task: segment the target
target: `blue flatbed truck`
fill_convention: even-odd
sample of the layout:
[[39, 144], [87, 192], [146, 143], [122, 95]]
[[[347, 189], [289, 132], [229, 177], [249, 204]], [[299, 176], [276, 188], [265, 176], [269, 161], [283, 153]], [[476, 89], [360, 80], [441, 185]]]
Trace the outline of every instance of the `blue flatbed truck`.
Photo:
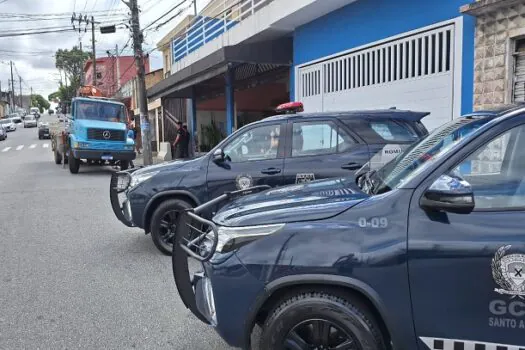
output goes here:
[[77, 97], [72, 100], [71, 107], [71, 114], [62, 122], [56, 122], [50, 128], [52, 144], [51, 148], [54, 154], [55, 164], [67, 164], [72, 174], [77, 174], [81, 164], [98, 165], [119, 165], [122, 171], [129, 167], [129, 162], [136, 158], [134, 139], [127, 137], [127, 116], [124, 104], [109, 98], [91, 97]]

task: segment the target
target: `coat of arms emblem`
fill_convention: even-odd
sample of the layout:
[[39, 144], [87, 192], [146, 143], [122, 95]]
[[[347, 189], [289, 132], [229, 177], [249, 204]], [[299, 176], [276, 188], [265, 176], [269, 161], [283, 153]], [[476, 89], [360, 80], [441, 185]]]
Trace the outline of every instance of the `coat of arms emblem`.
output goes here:
[[524, 299], [525, 295], [525, 255], [521, 254], [514, 254], [506, 255], [506, 253], [511, 247], [511, 245], [507, 245], [498, 249], [492, 261], [491, 268], [492, 266], [492, 273], [494, 280], [501, 288], [495, 288], [494, 291], [503, 295], [511, 295], [512, 298], [517, 297]]
[[242, 190], [247, 189], [251, 187], [253, 183], [252, 177], [246, 174], [242, 175], [237, 176], [236, 181], [236, 185], [239, 190]]

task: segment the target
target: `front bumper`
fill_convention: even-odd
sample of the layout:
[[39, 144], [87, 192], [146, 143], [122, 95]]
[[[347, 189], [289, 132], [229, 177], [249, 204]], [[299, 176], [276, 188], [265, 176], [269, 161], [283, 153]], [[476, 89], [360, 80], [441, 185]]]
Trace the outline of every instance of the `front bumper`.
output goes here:
[[196, 316], [207, 321], [230, 346], [242, 348], [248, 348], [249, 334], [253, 325], [248, 324], [253, 307], [260, 296], [265, 293], [264, 284], [253, 276], [242, 264], [234, 253], [224, 261], [218, 264], [211, 262], [202, 264], [203, 271], [195, 275], [192, 283], [195, 293], [195, 303], [197, 314], [193, 309], [192, 311]]
[[[257, 186], [248, 189], [226, 193], [198, 207], [188, 210], [179, 217], [172, 259], [174, 276], [179, 295], [186, 307], [197, 317], [204, 322], [213, 325], [224, 340], [232, 346], [245, 348], [250, 338], [246, 335], [252, 329], [247, 323], [253, 306], [257, 298], [264, 293], [264, 284], [252, 275], [240, 261], [234, 253], [222, 254], [216, 252], [218, 237], [218, 229], [214, 223], [200, 216], [210, 208], [223, 201], [269, 188], [269, 186]], [[196, 274], [190, 280], [188, 265], [188, 256], [202, 262], [203, 272]]]
[[136, 153], [133, 151], [118, 151], [96, 150], [73, 149], [73, 154], [75, 158], [80, 159], [98, 159], [117, 160], [134, 160], [136, 157]]

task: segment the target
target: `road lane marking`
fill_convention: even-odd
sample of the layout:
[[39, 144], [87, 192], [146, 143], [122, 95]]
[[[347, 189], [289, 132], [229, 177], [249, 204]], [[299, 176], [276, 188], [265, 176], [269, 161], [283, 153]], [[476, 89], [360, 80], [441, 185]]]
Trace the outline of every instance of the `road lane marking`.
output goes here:
[[36, 144], [33, 144], [28, 148], [33, 149], [36, 147]]
[[46, 142], [44, 145], [43, 143], [43, 148], [48, 148], [49, 146], [48, 142], [47, 144]]
[[24, 145], [21, 145], [17, 146], [16, 150], [18, 151], [24, 148]]
[[7, 147], [3, 149], [2, 152], [6, 152], [10, 150], [11, 148], [12, 147]]

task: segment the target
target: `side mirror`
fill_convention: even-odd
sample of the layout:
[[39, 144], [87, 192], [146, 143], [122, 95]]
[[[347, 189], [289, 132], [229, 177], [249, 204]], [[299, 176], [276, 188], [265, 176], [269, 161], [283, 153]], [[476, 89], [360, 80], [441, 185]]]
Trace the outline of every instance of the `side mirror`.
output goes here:
[[458, 177], [447, 175], [441, 175], [426, 191], [420, 201], [420, 205], [424, 210], [433, 211], [441, 211], [459, 214], [468, 214], [472, 212], [475, 206], [473, 190], [470, 184], [466, 181]]
[[225, 157], [224, 153], [223, 153], [222, 149], [219, 149], [215, 150], [212, 157], [214, 162], [220, 162], [224, 161]]

